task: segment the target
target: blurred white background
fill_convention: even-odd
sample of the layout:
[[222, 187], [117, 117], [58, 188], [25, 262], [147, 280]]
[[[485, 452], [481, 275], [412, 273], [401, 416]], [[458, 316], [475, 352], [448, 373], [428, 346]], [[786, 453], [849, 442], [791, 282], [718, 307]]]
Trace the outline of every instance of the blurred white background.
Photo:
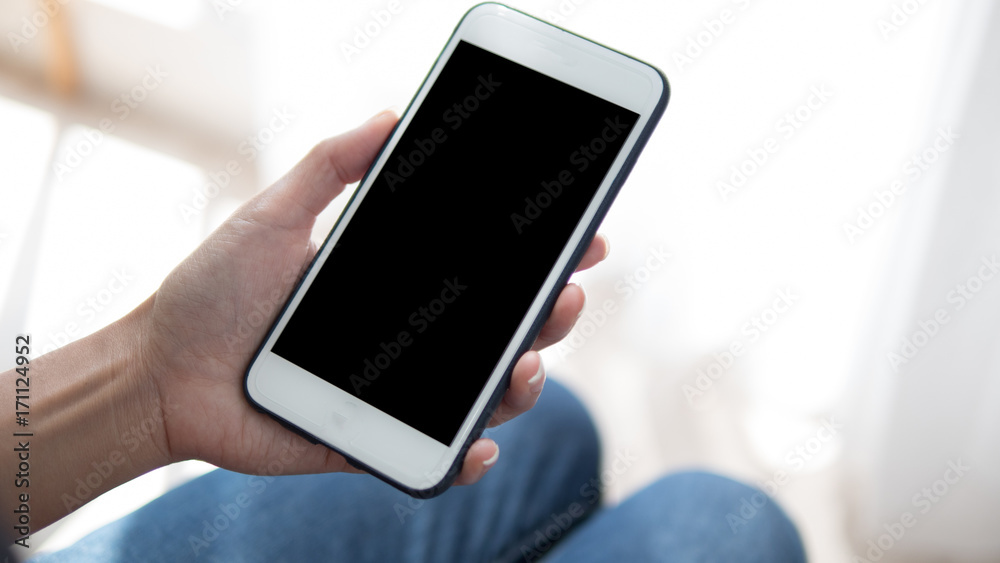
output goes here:
[[[612, 503], [668, 471], [697, 465], [753, 482], [773, 492], [798, 523], [813, 561], [1000, 561], [1000, 280], [988, 265], [1000, 249], [1000, 108], [1000, 9], [991, 0], [846, 0], [820, 3], [785, 0], [647, 1], [543, 0], [510, 2], [513, 6], [647, 61], [666, 72], [674, 92], [663, 119], [604, 224], [614, 250], [605, 265], [578, 277], [588, 291], [588, 312], [570, 339], [546, 353], [549, 370], [579, 392], [598, 420], [609, 460], [625, 449], [640, 460], [607, 484]], [[0, 0], [0, 308], [0, 340], [29, 331], [39, 351], [57, 347], [111, 323], [155, 291], [162, 278], [241, 202], [279, 177], [321, 139], [352, 127], [387, 106], [405, 106], [471, 1], [153, 0], [138, 3], [121, 0]], [[113, 491], [37, 537], [42, 549], [56, 549], [207, 467], [193, 461], [156, 472]], [[234, 158], [243, 171], [207, 198], [204, 186]], [[321, 241], [348, 198], [340, 197], [327, 211], [314, 236]], [[907, 511], [916, 519], [900, 538], [886, 535]]]

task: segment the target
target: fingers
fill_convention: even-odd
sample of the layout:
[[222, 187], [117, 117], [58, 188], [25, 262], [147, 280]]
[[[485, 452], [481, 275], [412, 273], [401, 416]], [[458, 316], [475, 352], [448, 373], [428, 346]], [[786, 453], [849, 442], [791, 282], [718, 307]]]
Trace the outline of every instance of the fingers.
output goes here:
[[499, 460], [499, 447], [496, 443], [489, 439], [481, 438], [472, 444], [466, 455], [461, 472], [455, 482], [456, 485], [468, 485], [476, 482], [483, 477], [486, 473]]
[[[541, 350], [561, 340], [569, 334], [582, 312], [586, 302], [586, 295], [581, 286], [577, 284], [568, 284], [561, 292], [551, 313], [534, 344], [532, 350]], [[577, 271], [581, 271], [590, 268], [604, 260], [610, 252], [610, 243], [605, 235], [598, 234], [591, 243], [580, 262]]]
[[[529, 351], [520, 358], [513, 371], [510, 386], [488, 425], [492, 427], [503, 423], [531, 409], [535, 404], [542, 391], [545, 381], [545, 371], [541, 356], [536, 352]], [[454, 484], [465, 485], [477, 482], [499, 459], [499, 446], [490, 439], [481, 438], [472, 445], [466, 455], [461, 473]]]
[[586, 296], [582, 286], [571, 282], [562, 290], [549, 317], [543, 326], [531, 350], [542, 350], [564, 338], [572, 329], [582, 312], [586, 302]]
[[579, 272], [590, 268], [602, 261], [607, 257], [610, 251], [610, 243], [606, 236], [599, 233], [595, 237], [588, 248], [576, 270]]
[[271, 211], [267, 219], [275, 225], [293, 229], [310, 227], [318, 214], [323, 211], [332, 199], [342, 192], [346, 185], [360, 180], [370, 166], [398, 119], [394, 112], [387, 110], [376, 115], [357, 128], [341, 135], [324, 140], [317, 145], [287, 174], [270, 189], [262, 194], [262, 199], [269, 204], [262, 207]]
[[[513, 371], [510, 386], [503, 400], [491, 419], [489, 426], [495, 426], [511, 419], [529, 410], [534, 406], [544, 387], [545, 371], [541, 356], [536, 352], [529, 351], [520, 358]], [[472, 445], [466, 455], [461, 473], [456, 481], [456, 485], [465, 485], [477, 482], [497, 462], [499, 455], [499, 448], [493, 440], [481, 438]]]
[[529, 351], [519, 359], [513, 371], [510, 385], [504, 397], [490, 421], [489, 427], [501, 424], [531, 409], [535, 404], [542, 391], [546, 377], [544, 366], [541, 356], [537, 352]]

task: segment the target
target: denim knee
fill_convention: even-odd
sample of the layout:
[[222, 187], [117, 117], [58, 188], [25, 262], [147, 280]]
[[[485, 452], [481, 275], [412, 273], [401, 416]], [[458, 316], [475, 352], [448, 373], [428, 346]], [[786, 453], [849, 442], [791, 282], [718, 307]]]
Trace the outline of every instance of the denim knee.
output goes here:
[[719, 560], [804, 562], [806, 558], [802, 542], [795, 526], [774, 498], [755, 488], [722, 476], [702, 471], [688, 471], [665, 476], [636, 495], [637, 502], [649, 504], [644, 509], [655, 514], [670, 505], [670, 515], [664, 522], [672, 527], [674, 532], [700, 538], [713, 549]]
[[569, 460], [579, 467], [582, 475], [595, 476], [600, 460], [600, 443], [595, 425], [587, 409], [575, 395], [557, 381], [549, 379], [534, 408], [515, 419], [486, 432], [483, 436], [493, 438], [504, 448], [509, 444], [514, 455], [535, 458], [535, 463], [550, 463], [556, 458], [563, 465]]

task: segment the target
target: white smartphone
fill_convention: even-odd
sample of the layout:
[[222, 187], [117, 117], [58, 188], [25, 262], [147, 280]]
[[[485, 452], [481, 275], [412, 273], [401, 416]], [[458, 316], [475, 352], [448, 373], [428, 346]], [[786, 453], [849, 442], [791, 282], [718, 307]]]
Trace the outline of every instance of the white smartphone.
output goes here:
[[252, 404], [310, 440], [334, 449], [354, 464], [413, 496], [427, 498], [445, 491], [459, 473], [467, 448], [479, 437], [506, 390], [515, 361], [529, 349], [666, 106], [669, 90], [665, 77], [656, 68], [500, 4], [478, 4], [464, 16], [257, 352], [245, 376], [245, 393]]

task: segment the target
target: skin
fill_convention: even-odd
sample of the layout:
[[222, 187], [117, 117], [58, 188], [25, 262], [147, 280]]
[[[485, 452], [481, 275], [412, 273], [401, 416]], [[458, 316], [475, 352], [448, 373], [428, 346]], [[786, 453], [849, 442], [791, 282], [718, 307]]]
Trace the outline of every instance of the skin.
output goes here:
[[[243, 395], [242, 382], [246, 368], [280, 307], [263, 308], [270, 314], [260, 323], [261, 303], [284, 302], [317, 250], [310, 238], [315, 219], [331, 200], [364, 174], [398, 119], [394, 113], [384, 111], [353, 131], [323, 141], [279, 181], [244, 204], [168, 275], [156, 292], [129, 314], [98, 332], [31, 361], [31, 427], [16, 427], [13, 415], [0, 421], [10, 448], [18, 446], [12, 432], [31, 430], [29, 487], [14, 487], [19, 460], [13, 455], [0, 456], [4, 477], [0, 482], [0, 495], [6, 505], [28, 493], [32, 531], [37, 531], [108, 490], [152, 470], [182, 460], [199, 459], [230, 470], [252, 474], [293, 474], [355, 471], [342, 456], [323, 446], [313, 445], [252, 408]], [[580, 285], [567, 284], [533, 347], [517, 361], [510, 386], [490, 425], [505, 422], [534, 407], [546, 377], [538, 351], [566, 337], [584, 308], [585, 296]], [[480, 439], [469, 449], [457, 484], [475, 484], [496, 461], [500, 450], [492, 440]], [[590, 268], [605, 258], [610, 246], [600, 234], [592, 242], [578, 269]], [[14, 405], [14, 370], [1, 374], [0, 402]], [[13, 512], [7, 509], [1, 517], [5, 526], [14, 525]]]

